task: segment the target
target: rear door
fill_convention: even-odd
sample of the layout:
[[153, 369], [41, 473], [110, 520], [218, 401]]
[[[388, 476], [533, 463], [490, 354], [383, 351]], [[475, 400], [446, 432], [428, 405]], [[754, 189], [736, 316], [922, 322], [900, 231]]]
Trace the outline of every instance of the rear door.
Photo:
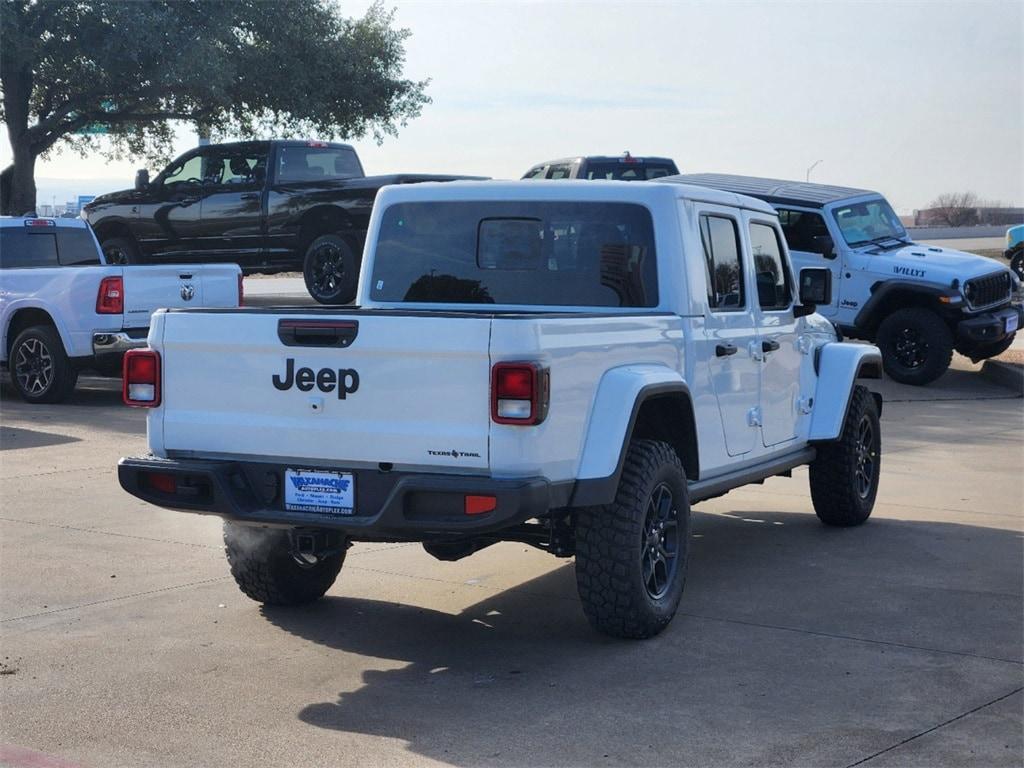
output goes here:
[[169, 313], [165, 319], [162, 346], [164, 386], [163, 431], [165, 449], [203, 456], [249, 457], [322, 466], [388, 469], [378, 463], [387, 462], [396, 469], [441, 468], [452, 473], [488, 469], [490, 319], [472, 315], [417, 315], [371, 311], [352, 313], [278, 313], [242, 311], [235, 313]]

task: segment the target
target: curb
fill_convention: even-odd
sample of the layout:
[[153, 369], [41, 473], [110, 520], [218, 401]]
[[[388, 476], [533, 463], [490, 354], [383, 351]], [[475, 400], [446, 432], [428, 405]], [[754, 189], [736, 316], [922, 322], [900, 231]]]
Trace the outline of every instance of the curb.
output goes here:
[[1024, 396], [1024, 365], [1002, 362], [995, 360], [985, 360], [980, 373], [983, 378], [995, 384], [1011, 390], [1020, 396]]

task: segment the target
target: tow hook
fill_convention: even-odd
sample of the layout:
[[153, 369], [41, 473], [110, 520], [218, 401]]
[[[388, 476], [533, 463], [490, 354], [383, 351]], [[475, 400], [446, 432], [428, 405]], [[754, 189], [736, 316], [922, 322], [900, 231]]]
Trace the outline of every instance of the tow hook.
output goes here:
[[350, 546], [350, 542], [337, 531], [318, 529], [293, 529], [290, 536], [292, 545], [291, 552], [292, 556], [302, 566], [314, 566], [323, 559], [346, 549]]

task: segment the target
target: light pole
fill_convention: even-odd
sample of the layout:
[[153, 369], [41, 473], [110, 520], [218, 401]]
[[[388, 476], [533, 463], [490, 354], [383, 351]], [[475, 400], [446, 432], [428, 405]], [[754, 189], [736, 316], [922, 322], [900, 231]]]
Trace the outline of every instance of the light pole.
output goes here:
[[806, 169], [805, 181], [809, 182], [809, 178], [810, 174], [823, 160], [818, 160]]

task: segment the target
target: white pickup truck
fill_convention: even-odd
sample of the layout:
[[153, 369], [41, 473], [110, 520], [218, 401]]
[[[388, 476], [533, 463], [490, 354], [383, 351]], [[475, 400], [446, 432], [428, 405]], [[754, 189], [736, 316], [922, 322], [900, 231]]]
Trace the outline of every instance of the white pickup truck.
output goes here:
[[241, 300], [241, 270], [234, 264], [135, 266], [108, 265], [88, 224], [78, 219], [17, 218], [0, 217], [0, 362], [10, 370], [12, 384], [21, 397], [32, 404], [64, 401], [73, 392], [80, 370], [91, 369], [106, 375], [120, 373], [123, 354], [129, 349], [145, 346], [151, 313], [158, 307], [200, 306], [237, 307]]
[[352, 541], [419, 541], [438, 559], [455, 560], [501, 540], [524, 542], [575, 560], [579, 592], [586, 615], [599, 630], [621, 637], [649, 637], [664, 628], [675, 613], [685, 582], [691, 504], [808, 464], [814, 509], [826, 525], [860, 525], [872, 511], [880, 473], [880, 398], [856, 383], [857, 377], [879, 377], [882, 362], [875, 346], [837, 342], [832, 325], [812, 310], [830, 299], [830, 272], [813, 268], [793, 276], [778, 216], [766, 202], [684, 184], [605, 182], [455, 182], [386, 188], [379, 193], [370, 223], [357, 306], [350, 309], [169, 310], [155, 313], [147, 348], [126, 357], [126, 403], [147, 407], [150, 456], [120, 460], [119, 481], [127, 492], [158, 506], [224, 517], [228, 561], [240, 589], [258, 602], [288, 604], [316, 600], [333, 584]]

